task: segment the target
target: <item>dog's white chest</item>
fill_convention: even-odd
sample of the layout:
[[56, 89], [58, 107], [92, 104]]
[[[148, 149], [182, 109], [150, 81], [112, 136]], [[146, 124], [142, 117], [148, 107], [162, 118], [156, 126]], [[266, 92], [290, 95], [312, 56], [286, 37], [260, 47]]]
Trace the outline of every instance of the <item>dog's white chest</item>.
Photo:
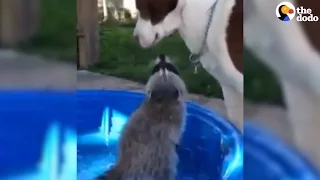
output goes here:
[[212, 5], [213, 1], [212, 0], [208, 1], [204, 0], [203, 4], [193, 0], [189, 0], [186, 7], [185, 8], [182, 13], [183, 21], [183, 25], [179, 28], [179, 32], [181, 37], [184, 41], [191, 53], [195, 53], [195, 54], [199, 53], [199, 52], [206, 37], [205, 36], [206, 26], [208, 23], [209, 13], [210, 9], [208, 8]]

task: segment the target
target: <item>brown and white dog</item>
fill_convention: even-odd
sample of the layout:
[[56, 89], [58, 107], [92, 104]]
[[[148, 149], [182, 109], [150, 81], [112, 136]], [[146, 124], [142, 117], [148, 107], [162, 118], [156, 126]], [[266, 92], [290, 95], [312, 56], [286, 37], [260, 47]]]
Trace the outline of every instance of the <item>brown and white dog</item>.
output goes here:
[[[163, 39], [178, 30], [181, 37], [192, 54], [196, 54], [203, 50], [199, 60], [203, 68], [210, 74], [217, 79], [221, 86], [229, 119], [231, 119], [238, 127], [242, 128], [243, 124], [243, 75], [235, 66], [233, 61], [231, 60], [226, 39], [227, 28], [232, 9], [235, 4], [235, 0], [136, 0], [136, 6], [139, 12], [138, 19], [134, 31], [135, 37], [143, 48], [147, 48], [155, 45]], [[215, 7], [213, 12], [213, 16], [206, 38], [205, 35], [206, 27], [209, 21], [210, 9], [215, 3]], [[242, 27], [238, 30], [242, 32]], [[203, 42], [205, 43], [202, 49]], [[239, 35], [242, 37], [242, 33]]]
[[[302, 28], [301, 24], [294, 20], [285, 23], [278, 20], [275, 14], [275, 10], [277, 6], [283, 0], [268, 1], [270, 0], [246, 0], [244, 4], [244, 39], [245, 45], [267, 65], [274, 71], [281, 85], [288, 111], [288, 118], [293, 129], [295, 143], [317, 162], [320, 168], [320, 144], [314, 141], [320, 142], [316, 137], [320, 128], [320, 55], [311, 44]], [[309, 0], [309, 4], [314, 4], [317, 8], [317, 2]], [[297, 4], [292, 0], [287, 0], [295, 5]], [[304, 1], [300, 1], [307, 3], [308, 0]], [[305, 7], [309, 9], [314, 7]]]

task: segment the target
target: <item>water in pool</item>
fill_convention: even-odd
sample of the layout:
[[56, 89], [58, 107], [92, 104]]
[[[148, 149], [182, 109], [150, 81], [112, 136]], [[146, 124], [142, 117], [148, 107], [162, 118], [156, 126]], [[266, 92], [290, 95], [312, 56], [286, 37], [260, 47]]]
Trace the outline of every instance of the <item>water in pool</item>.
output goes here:
[[[76, 158], [76, 154], [75, 154], [77, 146], [76, 135], [75, 131], [72, 129], [65, 129], [63, 133], [59, 124], [57, 123], [52, 123], [49, 127], [46, 133], [43, 145], [42, 154], [38, 164], [35, 169], [30, 170], [23, 173], [18, 173], [14, 176], [5, 177], [1, 177], [1, 180], [30, 180], [47, 179], [51, 179], [70, 180], [75, 179], [76, 175], [76, 164], [75, 166]], [[64, 139], [62, 143], [60, 138], [62, 134]], [[63, 159], [62, 161], [61, 156]]]
[[[220, 134], [205, 121], [199, 120], [196, 116], [189, 115], [187, 124], [185, 133], [180, 146], [177, 150], [180, 160], [178, 167], [178, 180], [216, 180], [221, 179], [221, 175], [224, 157], [223, 152], [221, 147]], [[78, 139], [78, 156], [77, 158], [78, 180], [89, 180], [98, 176], [111, 166], [113, 165], [117, 157], [117, 140], [119, 137], [121, 130], [127, 119], [127, 117], [119, 112], [113, 110], [111, 118], [109, 114], [110, 110], [107, 108], [104, 112], [100, 128], [93, 132], [80, 135]]]

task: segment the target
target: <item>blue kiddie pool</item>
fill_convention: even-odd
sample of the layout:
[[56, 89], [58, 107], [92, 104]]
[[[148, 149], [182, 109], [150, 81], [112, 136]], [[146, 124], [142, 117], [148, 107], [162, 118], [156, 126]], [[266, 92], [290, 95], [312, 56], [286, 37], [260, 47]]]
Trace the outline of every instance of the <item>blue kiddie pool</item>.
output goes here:
[[276, 137], [266, 130], [255, 124], [249, 123], [245, 123], [244, 144], [244, 157], [245, 161], [244, 170], [244, 176], [246, 180], [319, 180], [320, 176], [319, 171], [304, 157], [299, 152]]
[[[68, 180], [89, 180], [99, 175], [115, 162], [117, 156], [116, 145], [122, 128], [128, 117], [139, 105], [143, 98], [143, 94], [121, 91], [91, 91], [65, 92], [33, 91], [0, 91], [0, 180], [43, 180], [47, 179]], [[192, 103], [188, 103], [188, 115], [186, 131], [182, 140], [182, 144], [177, 150], [181, 160], [179, 167], [179, 180], [217, 180], [222, 179], [237, 180], [243, 177], [247, 180], [318, 180], [320, 176], [313, 166], [297, 152], [257, 126], [246, 123], [244, 137], [244, 144], [242, 144], [242, 138], [237, 130], [225, 120], [218, 115]], [[243, 157], [246, 165], [242, 167]], [[77, 132], [74, 130], [77, 124]]]
[[72, 180], [76, 180], [76, 145], [75, 116], [76, 100], [74, 92], [65, 92], [35, 91], [0, 91], [0, 180], [43, 180], [47, 179]]
[[[241, 179], [243, 166], [243, 150], [242, 137], [235, 127], [218, 115], [203, 108], [193, 103], [189, 102], [187, 105], [187, 123], [185, 132], [180, 146], [177, 150], [180, 159], [180, 163], [178, 167], [178, 179], [185, 180], [214, 180], [223, 179], [236, 180]], [[144, 94], [124, 91], [77, 91], [77, 118], [78, 122], [77, 126], [78, 134], [78, 180], [90, 180], [104, 172], [115, 163], [117, 156], [117, 142], [123, 126], [132, 112], [136, 110], [144, 98]]]

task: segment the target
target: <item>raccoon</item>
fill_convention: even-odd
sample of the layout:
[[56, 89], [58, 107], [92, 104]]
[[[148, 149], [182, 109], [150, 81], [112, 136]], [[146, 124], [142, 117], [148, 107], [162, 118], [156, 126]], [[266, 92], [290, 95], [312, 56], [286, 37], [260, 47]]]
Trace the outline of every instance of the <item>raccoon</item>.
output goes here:
[[162, 54], [157, 57], [151, 74], [145, 88], [146, 98], [140, 106], [132, 115], [125, 126], [120, 137], [119, 144], [118, 160], [115, 165], [107, 172], [96, 179], [101, 180], [174, 180], [176, 177], [176, 167], [178, 162], [178, 158], [176, 152], [176, 146], [179, 142], [184, 130], [185, 120], [185, 110], [184, 101], [187, 94], [187, 90], [184, 82], [180, 77], [178, 72], [167, 56]]

